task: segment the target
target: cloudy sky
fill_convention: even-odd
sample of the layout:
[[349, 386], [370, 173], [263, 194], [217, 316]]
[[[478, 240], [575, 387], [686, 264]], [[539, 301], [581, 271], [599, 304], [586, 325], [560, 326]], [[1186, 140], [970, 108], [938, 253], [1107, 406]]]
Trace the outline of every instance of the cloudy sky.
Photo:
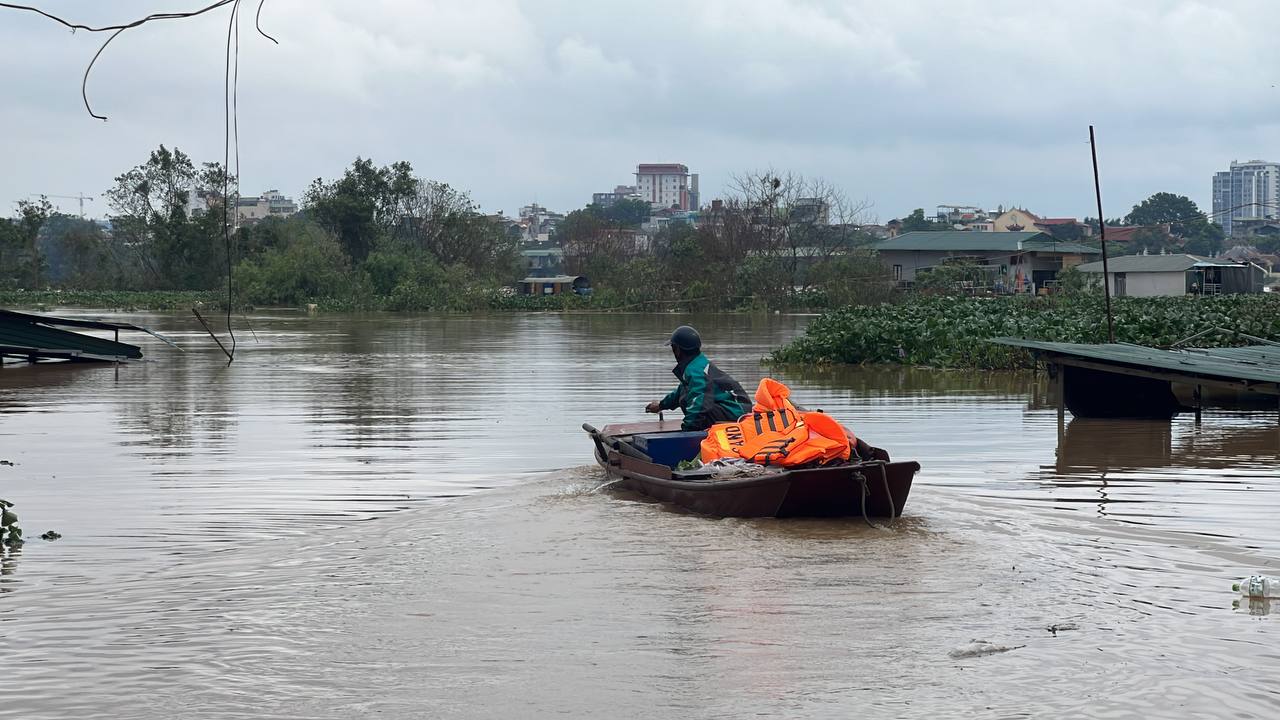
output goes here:
[[[1280, 159], [1280, 67], [1270, 42], [1280, 24], [1280, 4], [1270, 0], [717, 0], [632, 2], [569, 0], [266, 0], [261, 22], [279, 47], [252, 33], [253, 0], [246, 0], [241, 35], [239, 111], [241, 178], [246, 195], [272, 187], [297, 197], [315, 177], [333, 178], [358, 155], [382, 164], [408, 159], [420, 175], [467, 189], [486, 210], [512, 213], [532, 200], [562, 211], [583, 206], [593, 193], [630, 181], [636, 162], [682, 162], [701, 175], [704, 200], [717, 196], [732, 173], [768, 167], [826, 179], [854, 198], [870, 200], [880, 221], [939, 204], [1018, 205], [1051, 217], [1094, 215], [1087, 125], [1097, 125], [1106, 215], [1117, 216], [1154, 191], [1183, 193], [1207, 208], [1211, 174], [1235, 160]], [[29, 193], [98, 195], [160, 143], [179, 147], [198, 160], [221, 160], [226, 8], [191, 20], [147, 25], [120, 35], [107, 49], [90, 79], [88, 95], [108, 123], [88, 118], [80, 98], [81, 73], [104, 36], [69, 31], [38, 16], [0, 9], [0, 202], [6, 210]], [[86, 23], [120, 22], [153, 12], [199, 8], [207, 0], [33, 0], [43, 8]], [[86, 207], [95, 216], [109, 212], [101, 198]], [[56, 200], [70, 212], [76, 201]]]

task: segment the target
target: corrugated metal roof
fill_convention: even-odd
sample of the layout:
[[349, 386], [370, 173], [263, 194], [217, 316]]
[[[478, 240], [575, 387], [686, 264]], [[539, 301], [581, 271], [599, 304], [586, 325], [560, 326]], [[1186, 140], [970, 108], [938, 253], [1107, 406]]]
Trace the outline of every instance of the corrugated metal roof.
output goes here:
[[[1241, 263], [1202, 257], [1188, 254], [1172, 254], [1170, 255], [1127, 255], [1108, 259], [1108, 271], [1113, 272], [1184, 272], [1195, 267], [1245, 267]], [[1078, 265], [1080, 272], [1103, 273], [1102, 261]]]
[[908, 232], [876, 243], [875, 248], [881, 251], [993, 252], [1015, 253], [1024, 251], [1053, 252], [1069, 254], [1099, 254], [1099, 250], [1076, 243], [1054, 241], [1052, 236], [1042, 232], [928, 231]]
[[1164, 350], [1129, 344], [1085, 344], [1038, 341], [1015, 338], [996, 338], [989, 342], [1044, 352], [1068, 355], [1111, 363], [1152, 368], [1186, 374], [1228, 379], [1272, 383], [1280, 383], [1280, 346], [1256, 346], [1183, 350]]

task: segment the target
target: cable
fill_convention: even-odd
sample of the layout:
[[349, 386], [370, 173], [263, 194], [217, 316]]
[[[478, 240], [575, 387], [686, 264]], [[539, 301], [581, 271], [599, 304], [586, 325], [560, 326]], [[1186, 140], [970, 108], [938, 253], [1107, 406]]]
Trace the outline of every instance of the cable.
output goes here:
[[[224, 81], [224, 135], [223, 196], [224, 218], [223, 226], [227, 274], [227, 294], [226, 323], [231, 343], [231, 351], [226, 351], [229, 366], [233, 361], [237, 343], [232, 324], [233, 294], [233, 272], [231, 224], [233, 218], [238, 219], [239, 180], [238, 141], [238, 115], [236, 106], [238, 83], [238, 12], [241, 0], [234, 0], [228, 26]], [[232, 210], [230, 171], [231, 135], [234, 126], [236, 149], [236, 208]], [[235, 41], [234, 60], [234, 72], [232, 68], [233, 58], [232, 41], [234, 36]]]

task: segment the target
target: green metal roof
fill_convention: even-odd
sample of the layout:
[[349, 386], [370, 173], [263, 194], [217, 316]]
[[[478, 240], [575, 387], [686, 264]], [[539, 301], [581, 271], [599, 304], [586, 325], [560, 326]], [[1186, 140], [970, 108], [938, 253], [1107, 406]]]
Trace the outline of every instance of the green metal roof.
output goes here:
[[1046, 353], [1072, 356], [1116, 364], [1152, 368], [1191, 375], [1269, 383], [1280, 383], [1280, 346], [1257, 346], [1178, 350], [1164, 350], [1129, 344], [1085, 344], [1038, 341], [1004, 337], [989, 340], [994, 343], [1023, 348]]
[[[1187, 254], [1172, 254], [1170, 255], [1129, 255], [1109, 258], [1107, 263], [1109, 272], [1182, 272], [1197, 267], [1246, 267], [1242, 263], [1219, 260]], [[1078, 265], [1077, 268], [1082, 272], [1102, 273], [1103, 269], [1102, 261]]]
[[1013, 253], [1030, 251], [1043, 252], [1055, 252], [1067, 254], [1099, 254], [1100, 250], [1076, 243], [1057, 242], [1048, 234], [1041, 232], [932, 231], [916, 231], [902, 234], [896, 237], [876, 243], [874, 247], [881, 251], [993, 252]]

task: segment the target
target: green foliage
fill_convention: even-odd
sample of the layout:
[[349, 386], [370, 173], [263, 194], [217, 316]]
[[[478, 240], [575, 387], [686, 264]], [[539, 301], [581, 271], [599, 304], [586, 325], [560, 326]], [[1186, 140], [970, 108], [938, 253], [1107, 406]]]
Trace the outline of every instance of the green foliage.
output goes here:
[[1082, 272], [1076, 267], [1069, 267], [1059, 272], [1056, 279], [1058, 283], [1057, 292], [1059, 296], [1072, 297], [1102, 292], [1100, 277], [1087, 274]]
[[[1089, 294], [1073, 298], [1036, 298], [1014, 297], [982, 298], [917, 297], [905, 303], [845, 308], [825, 314], [809, 325], [804, 335], [777, 351], [771, 360], [780, 363], [893, 363], [936, 367], [1006, 369], [1032, 366], [1031, 356], [1023, 350], [985, 342], [991, 338], [1007, 336], [1053, 341], [1093, 343], [1105, 341], [1105, 311], [1101, 295]], [[1280, 296], [1259, 294], [1198, 297], [1113, 298], [1117, 341], [1162, 348], [1210, 327], [1222, 327], [1280, 342]]]
[[908, 216], [902, 219], [902, 232], [922, 231], [926, 231], [935, 229], [935, 223], [931, 220], [926, 218], [922, 208], [917, 208], [911, 212]]
[[225, 294], [217, 291], [155, 291], [101, 290], [18, 290], [0, 290], [0, 306], [21, 308], [76, 307], [126, 311], [141, 310], [169, 311], [184, 310], [200, 305], [218, 308], [225, 307]]
[[13, 503], [6, 500], [0, 499], [0, 546], [7, 547], [15, 547], [23, 545], [22, 531], [18, 523], [18, 516], [12, 511]]
[[[115, 186], [106, 192], [112, 211], [113, 240], [137, 258], [137, 273], [130, 284], [138, 289], [210, 289], [225, 281], [226, 259], [223, 189], [228, 180], [225, 170], [217, 163], [204, 163], [198, 170], [189, 157], [177, 148], [170, 150], [161, 145], [146, 162], [117, 177]], [[187, 211], [193, 204], [202, 210], [191, 217]]]
[[992, 284], [991, 272], [979, 266], [974, 262], [964, 262], [945, 263], [917, 273], [915, 284], [916, 289], [925, 292], [940, 292], [947, 293], [971, 287], [984, 287]]
[[274, 245], [262, 251], [253, 259], [242, 260], [234, 271], [234, 285], [242, 301], [252, 305], [301, 305], [349, 295], [352, 281], [348, 271], [347, 259], [335, 239], [315, 226], [303, 226], [301, 234], [286, 239], [282, 245]]
[[17, 206], [20, 215], [13, 221], [0, 219], [0, 287], [37, 287], [42, 284], [45, 266], [44, 260], [37, 246], [40, 229], [52, 213], [53, 208], [46, 198], [42, 197], [38, 202], [18, 201]]
[[1186, 197], [1160, 191], [1134, 207], [1124, 220], [1126, 224], [1147, 226], [1168, 225], [1171, 237], [1152, 234], [1142, 238], [1136, 238], [1130, 249], [1136, 252], [1145, 249], [1149, 252], [1167, 250], [1179, 250], [1195, 254], [1208, 255], [1223, 250], [1224, 234], [1220, 226], [1209, 221], [1192, 200]]
[[336, 237], [345, 253], [356, 263], [362, 262], [373, 249], [379, 238], [389, 234], [417, 192], [418, 180], [413, 177], [411, 164], [403, 161], [379, 168], [371, 160], [357, 158], [340, 179], [327, 183], [318, 177], [307, 191], [305, 197], [309, 213], [318, 224]]

